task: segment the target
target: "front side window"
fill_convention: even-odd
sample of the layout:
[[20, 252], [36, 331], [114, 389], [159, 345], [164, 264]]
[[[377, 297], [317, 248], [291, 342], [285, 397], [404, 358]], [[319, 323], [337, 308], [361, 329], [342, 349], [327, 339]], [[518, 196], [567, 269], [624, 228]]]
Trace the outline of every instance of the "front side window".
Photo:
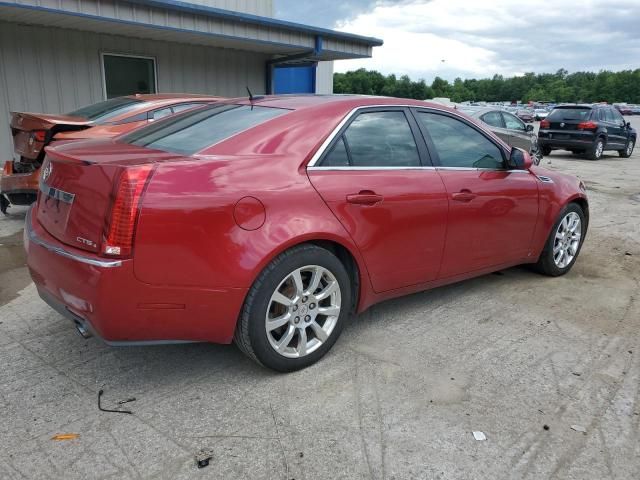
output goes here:
[[186, 111], [178, 115], [166, 118], [159, 122], [135, 131], [122, 138], [122, 142], [149, 148], [186, 155], [191, 155], [222, 141], [236, 134], [254, 127], [289, 112], [285, 109], [254, 106], [225, 104]]
[[494, 112], [489, 112], [485, 114], [481, 117], [484, 122], [491, 126], [497, 127], [500, 128], [504, 128], [503, 122], [500, 113], [498, 112], [492, 111]]
[[440, 165], [444, 167], [486, 168], [495, 169], [505, 168], [502, 152], [499, 147], [477, 130], [457, 119], [445, 115], [422, 112], [418, 112], [417, 117], [431, 138], [440, 160]]
[[614, 118], [614, 122], [618, 124], [622, 124], [625, 123], [624, 117], [622, 115], [617, 109], [614, 108], [610, 110], [612, 111]]
[[[348, 127], [334, 148], [325, 159], [322, 165], [333, 165], [344, 162], [344, 153], [348, 152], [349, 165], [356, 167], [415, 167], [420, 166], [420, 160], [416, 143], [404, 112], [400, 111], [387, 111], [385, 112], [369, 112], [361, 113]], [[339, 146], [342, 141], [344, 146]]]
[[526, 127], [522, 121], [513, 115], [505, 112], [502, 115], [504, 119], [505, 123], [507, 129], [526, 131]]
[[155, 58], [110, 54], [103, 54], [103, 61], [104, 85], [107, 99], [122, 96], [137, 94], [147, 94], [156, 93]]

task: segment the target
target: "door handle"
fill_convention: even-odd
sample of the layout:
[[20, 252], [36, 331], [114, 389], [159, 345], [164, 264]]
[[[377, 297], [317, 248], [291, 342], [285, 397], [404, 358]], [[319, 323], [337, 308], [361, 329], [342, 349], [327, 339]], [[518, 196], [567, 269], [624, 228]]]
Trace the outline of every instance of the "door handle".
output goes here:
[[379, 195], [372, 191], [368, 190], [364, 190], [356, 194], [350, 194], [345, 197], [348, 203], [359, 205], [373, 205], [382, 202], [385, 198], [381, 195]]
[[452, 194], [452, 199], [456, 201], [467, 202], [469, 202], [478, 196], [467, 189], [464, 189], [460, 191], [460, 192]]

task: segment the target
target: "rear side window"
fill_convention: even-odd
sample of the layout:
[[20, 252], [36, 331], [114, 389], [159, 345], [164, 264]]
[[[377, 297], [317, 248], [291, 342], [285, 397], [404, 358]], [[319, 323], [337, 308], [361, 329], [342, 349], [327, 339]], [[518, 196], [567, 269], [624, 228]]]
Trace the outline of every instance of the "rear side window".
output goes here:
[[170, 152], [186, 155], [191, 155], [243, 131], [259, 125], [288, 112], [284, 109], [255, 106], [231, 105], [226, 104], [188, 111], [139, 130], [133, 132], [122, 139], [124, 143]]
[[491, 126], [500, 128], [504, 128], [500, 112], [492, 111], [494, 112], [489, 112], [485, 114], [481, 117], [484, 122]]
[[589, 119], [592, 109], [584, 107], [585, 108], [578, 107], [574, 108], [557, 108], [552, 111], [547, 117], [548, 121], [558, 122], [563, 121], [581, 121]]
[[355, 120], [351, 123], [321, 165], [326, 166], [343, 166], [346, 159], [351, 167], [409, 167], [420, 166], [420, 159], [417, 146], [410, 126], [403, 111], [387, 111], [385, 112], [367, 112], [359, 114]]
[[477, 130], [461, 121], [444, 115], [422, 112], [418, 112], [417, 116], [419, 121], [426, 129], [435, 147], [440, 161], [440, 165], [444, 167], [454, 167], [500, 169], [504, 167], [503, 155], [499, 147]]
[[82, 117], [89, 121], [92, 121], [98, 124], [105, 122], [112, 118], [134, 110], [140, 107], [145, 103], [142, 100], [125, 97], [119, 97], [90, 105], [68, 113], [65, 115]]

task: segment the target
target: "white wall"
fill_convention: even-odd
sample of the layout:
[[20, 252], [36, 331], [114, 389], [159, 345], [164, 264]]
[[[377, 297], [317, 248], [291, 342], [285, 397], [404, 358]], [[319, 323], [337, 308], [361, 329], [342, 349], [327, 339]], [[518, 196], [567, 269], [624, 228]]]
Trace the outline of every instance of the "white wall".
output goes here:
[[273, 17], [274, 11], [273, 0], [183, 0], [189, 3], [199, 4], [201, 5], [252, 14], [262, 16]]
[[333, 94], [333, 80], [334, 66], [333, 61], [327, 61], [325, 62], [318, 62], [316, 73], [316, 93], [321, 94]]
[[159, 92], [181, 92], [210, 94], [230, 97], [246, 95], [246, 85], [256, 94], [265, 93], [265, 64], [268, 58], [263, 54], [110, 35], [49, 27], [29, 26], [0, 22], [0, 165], [13, 156], [13, 149], [9, 123], [9, 111], [21, 111], [63, 113], [103, 100], [103, 82], [100, 63], [100, 52], [139, 54], [156, 58]]

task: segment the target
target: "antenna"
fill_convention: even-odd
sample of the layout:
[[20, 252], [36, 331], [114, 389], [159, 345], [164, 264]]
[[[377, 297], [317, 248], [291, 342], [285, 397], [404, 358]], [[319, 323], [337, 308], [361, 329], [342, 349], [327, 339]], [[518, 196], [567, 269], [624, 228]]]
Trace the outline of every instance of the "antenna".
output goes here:
[[253, 98], [254, 98], [252, 93], [248, 86], [246, 86], [246, 89], [249, 95], [249, 98], [250, 102], [253, 102]]

